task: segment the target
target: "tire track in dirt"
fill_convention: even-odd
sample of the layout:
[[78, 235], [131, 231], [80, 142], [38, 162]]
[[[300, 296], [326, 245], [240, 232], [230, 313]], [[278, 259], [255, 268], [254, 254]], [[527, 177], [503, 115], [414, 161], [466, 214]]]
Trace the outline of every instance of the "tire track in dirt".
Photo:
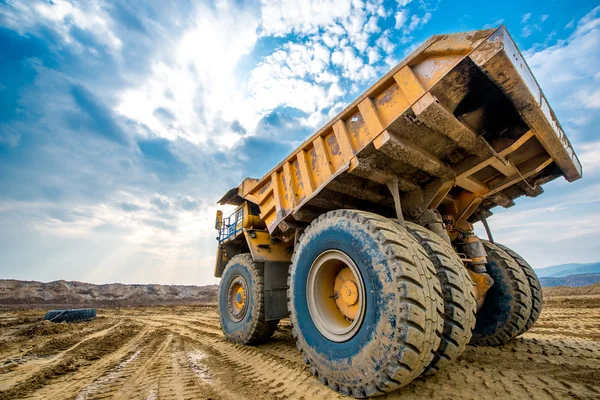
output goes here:
[[[556, 398], [569, 397], [576, 393], [583, 398], [598, 398], [597, 383], [588, 380], [587, 376], [594, 377], [600, 367], [598, 345], [593, 343], [587, 343], [583, 346], [562, 341], [546, 342], [539, 339], [529, 338], [518, 340], [508, 345], [497, 348], [468, 348], [466, 353], [451, 369], [441, 372], [429, 379], [419, 379], [400, 391], [387, 395], [388, 398], [423, 398], [424, 393], [429, 393], [428, 397], [441, 398], [453, 394], [458, 397], [475, 399], [481, 396], [480, 392], [465, 393], [464, 386], [483, 386], [487, 392], [499, 397], [538, 398]], [[241, 355], [237, 356], [235, 352], [224, 349], [238, 346], [226, 342], [223, 349], [211, 341], [209, 347], [219, 349], [219, 355], [238, 368], [240, 373], [251, 380], [270, 388], [267, 393], [277, 396], [296, 397], [296, 390], [286, 390], [287, 385], [297, 386], [297, 380], [289, 370], [280, 375], [291, 375], [288, 383], [276, 379], [283, 367], [272, 366], [270, 379], [262, 376], [270, 375], [263, 371], [254, 376], [255, 370], [264, 368], [264, 363], [256, 362], [253, 356], [271, 358], [271, 364], [279, 366], [287, 362], [293, 363], [292, 369], [301, 370], [302, 381], [313, 378], [304, 367], [290, 335], [280, 330], [269, 343], [253, 347], [242, 346]], [[190, 328], [189, 324], [194, 324], [190, 317], [182, 318], [172, 317], [168, 319], [181, 330], [187, 330], [198, 336], [212, 334], [216, 323], [208, 333], [200, 328]], [[561, 374], [568, 378], [575, 378], [579, 383], [567, 383], [565, 379], [561, 379]], [[554, 380], [546, 381], [539, 376], [555, 376]], [[565, 369], [571, 371], [579, 369], [583, 372], [564, 373]], [[239, 359], [251, 360], [250, 363], [239, 362]], [[456, 390], [448, 390], [449, 386], [459, 388]], [[311, 397], [320, 395], [317, 390]], [[596, 356], [589, 357], [596, 349]], [[303, 394], [310, 393], [302, 390]], [[528, 366], [524, 372], [524, 365]]]
[[146, 334], [140, 341], [141, 342], [133, 354], [125, 356], [116, 366], [109, 370], [80, 391], [75, 399], [80, 400], [84, 400], [94, 398], [120, 398], [127, 399], [136, 397], [135, 395], [141, 390], [146, 392], [153, 382], [149, 382], [150, 376], [146, 374], [154, 364], [156, 360], [163, 356], [166, 349], [174, 336], [163, 331], [153, 331]]
[[[257, 351], [271, 355], [299, 365], [304, 367], [304, 363], [299, 352], [296, 347], [296, 343], [291, 333], [291, 329], [288, 328], [278, 329], [271, 340], [266, 343], [254, 346]], [[171, 323], [176, 326], [194, 330], [202, 334], [214, 335], [215, 337], [224, 338], [218, 321], [212, 321], [217, 324], [200, 323], [188, 318], [170, 317], [160, 321]], [[156, 319], [151, 319], [157, 322]]]
[[205, 365], [201, 363], [206, 355], [189, 346], [179, 335], [174, 342], [168, 359], [163, 360], [166, 364], [165, 368], [161, 369], [161, 374], [158, 385], [157, 398], [168, 400], [211, 398], [216, 399], [221, 398], [217, 390], [213, 387], [214, 382], [212, 374]]
[[[40, 321], [24, 326], [17, 326], [10, 338], [2, 349], [2, 354], [4, 362], [0, 369], [0, 375], [4, 375], [3, 382], [11, 380], [11, 375], [21, 375], [24, 365], [29, 373], [32, 368], [49, 364], [63, 353], [70, 350], [95, 335], [112, 328], [119, 322], [115, 319], [94, 320], [90, 325], [82, 329], [78, 329], [76, 325], [62, 324], [52, 324], [48, 322]], [[0, 381], [0, 391], [5, 388]], [[22, 348], [29, 349], [24, 352]]]
[[[96, 338], [96, 340], [88, 340], [64, 354], [57, 362], [40, 369], [37, 373], [17, 381], [9, 388], [0, 393], [0, 399], [20, 398], [35, 392], [35, 397], [40, 398], [60, 399], [69, 397], [77, 387], [77, 384], [85, 384], [81, 377], [85, 371], [98, 365], [106, 364], [124, 347], [134, 338], [139, 337], [143, 326], [128, 321]], [[75, 384], [71, 386], [62, 385], [63, 381], [75, 380]]]
[[276, 350], [277, 345], [268, 344], [254, 347], [239, 345], [227, 342], [221, 335], [217, 335], [212, 332], [189, 326], [189, 321], [176, 322], [176, 318], [169, 318], [165, 328], [175, 330], [179, 333], [185, 334], [189, 339], [194, 341], [208, 353], [212, 353], [214, 357], [230, 365], [238, 376], [249, 382], [253, 383], [253, 387], [262, 389], [263, 395], [276, 398], [298, 398], [327, 399], [342, 398], [341, 396], [324, 386], [310, 374], [297, 352], [291, 360], [286, 358], [286, 353], [291, 354], [291, 349], [295, 349], [294, 345], [288, 342], [284, 342], [287, 349], [283, 352]]
[[51, 368], [62, 362], [63, 358], [74, 351], [80, 346], [91, 340], [98, 338], [107, 334], [120, 325], [123, 321], [119, 321], [105, 329], [95, 332], [83, 337], [79, 341], [63, 351], [61, 351], [49, 358], [39, 358], [33, 357], [24, 359], [18, 366], [3, 374], [0, 384], [0, 390], [6, 390], [17, 380], [22, 381], [30, 379], [45, 369]]
[[[227, 342], [221, 333], [219, 317], [215, 307], [179, 307], [166, 307], [105, 310], [106, 320], [113, 324], [122, 319], [121, 324], [110, 329], [92, 331], [98, 327], [92, 323], [84, 323], [70, 326], [78, 340], [76, 344], [37, 361], [48, 363], [37, 372], [16, 375], [0, 374], [0, 379], [10, 375], [13, 379], [8, 390], [0, 393], [0, 398], [73, 399], [207, 399], [325, 399], [342, 397], [324, 386], [310, 374], [296, 349], [289, 320], [282, 320], [270, 342], [256, 346], [243, 346]], [[390, 399], [425, 399], [432, 400], [454, 398], [473, 400], [486, 398], [561, 399], [571, 398], [600, 399], [600, 341], [593, 335], [600, 335], [600, 308], [576, 309], [547, 308], [533, 329], [521, 338], [501, 347], [468, 347], [464, 354], [450, 367], [426, 379], [419, 378], [404, 388], [383, 397]], [[19, 341], [20, 354], [43, 354], [45, 348], [53, 349], [50, 342], [70, 334], [61, 332]], [[3, 340], [11, 340], [18, 333], [33, 326], [27, 314], [23, 317], [15, 313], [1, 322], [11, 326], [0, 333]], [[122, 334], [125, 327], [136, 331]], [[0, 357], [0, 365], [9, 359]], [[27, 371], [26, 363], [20, 369]]]

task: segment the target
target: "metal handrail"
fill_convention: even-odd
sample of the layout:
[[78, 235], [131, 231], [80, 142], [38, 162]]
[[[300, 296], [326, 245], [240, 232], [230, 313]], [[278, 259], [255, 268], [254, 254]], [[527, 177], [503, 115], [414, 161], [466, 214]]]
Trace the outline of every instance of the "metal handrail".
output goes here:
[[228, 217], [223, 219], [218, 235], [217, 240], [221, 243], [226, 240], [232, 237], [236, 237], [238, 233], [239, 233], [243, 230], [241, 226], [239, 228], [237, 227], [243, 220], [244, 214], [243, 207], [242, 209], [237, 210]]

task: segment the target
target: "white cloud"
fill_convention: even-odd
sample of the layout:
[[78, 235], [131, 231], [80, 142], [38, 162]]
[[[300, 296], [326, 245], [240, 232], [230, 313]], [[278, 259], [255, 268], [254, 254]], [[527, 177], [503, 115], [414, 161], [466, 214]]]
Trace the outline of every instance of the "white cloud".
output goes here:
[[352, 13], [352, 0], [310, 0], [298, 2], [293, 0], [261, 0], [261, 25], [260, 34], [264, 36], [282, 36], [290, 32], [309, 34], [316, 33], [319, 27], [331, 24], [334, 20], [343, 19]]
[[[329, 84], [339, 82], [340, 77], [361, 83], [377, 77], [377, 63], [395, 49], [388, 37], [389, 32], [384, 32], [376, 41], [380, 49], [370, 46], [379, 31], [378, 20], [386, 12], [381, 1], [320, 1], [297, 2], [264, 0], [260, 12], [223, 4], [215, 10], [201, 5], [196, 14], [196, 28], [179, 39], [175, 58], [168, 60], [158, 58], [152, 65], [153, 74], [145, 84], [123, 93], [117, 109], [121, 114], [143, 123], [162, 136], [171, 139], [180, 135], [197, 144], [211, 138], [223, 146], [232, 147], [243, 135], [228, 128], [235, 119], [251, 134], [261, 118], [279, 106], [293, 107], [312, 115], [331, 106], [341, 94]], [[237, 74], [236, 67], [244, 55], [249, 55], [260, 36], [284, 36], [293, 32], [298, 36], [280, 46], [271, 54], [266, 56], [246, 75]], [[159, 107], [167, 109], [175, 115], [174, 122], [166, 124], [153, 113]]]
[[383, 33], [377, 40], [376, 43], [384, 52], [385, 53], [390, 54], [394, 52], [395, 46], [390, 40], [388, 36], [389, 34], [389, 30], [384, 32]]
[[404, 26], [405, 22], [407, 21], [408, 15], [408, 11], [404, 9], [398, 11], [395, 15], [395, 29], [399, 29]]
[[600, 27], [600, 20], [599, 16], [600, 12], [600, 6], [597, 6], [591, 11], [582, 18], [577, 25], [576, 34], [581, 34], [590, 31], [594, 30]]
[[532, 13], [528, 13], [522, 16], [521, 22], [523, 26], [521, 33], [521, 37], [527, 37], [531, 36], [535, 32], [542, 31], [542, 27], [543, 23], [550, 17], [546, 14], [541, 15], [537, 21], [539, 22], [534, 22], [532, 19]]
[[531, 51], [525, 52], [525, 58], [553, 107], [560, 110], [559, 117], [563, 123], [571, 126], [577, 139], [578, 133], [575, 128], [584, 125], [597, 115], [590, 110], [597, 110], [600, 101], [598, 89], [600, 82], [600, 7], [597, 7], [580, 20], [575, 31], [565, 40], [560, 40], [557, 44], [538, 51]]
[[368, 56], [369, 64], [374, 64], [381, 59], [381, 57], [377, 48], [373, 47], [371, 48], [370, 48], [368, 52]]
[[[64, 43], [75, 47], [81, 50], [88, 47], [88, 44], [83, 44], [72, 35], [72, 28], [77, 28], [91, 35], [96, 40], [117, 54], [121, 48], [122, 44], [121, 40], [114, 32], [114, 22], [105, 9], [105, 2], [91, 1], [81, 3], [65, 0], [55, 0], [51, 2], [43, 3], [30, 1], [26, 2], [13, 2], [3, 10], [5, 19], [11, 27], [22, 34], [32, 29], [36, 26], [41, 25], [56, 32], [61, 38]], [[95, 50], [89, 48], [90, 52]]]
[[365, 25], [364, 27], [364, 31], [368, 33], [376, 33], [380, 31], [381, 30], [378, 25], [378, 17], [376, 16], [371, 16], [368, 21]]
[[579, 149], [579, 158], [587, 175], [588, 174], [600, 172], [600, 141], [593, 141], [595, 142], [585, 143], [580, 145], [578, 151]]
[[369, 14], [373, 14], [383, 18], [387, 17], [390, 13], [390, 12], [386, 10], [383, 4], [383, 0], [368, 0], [366, 3], [366, 10], [367, 10]]
[[432, 15], [430, 12], [427, 12], [421, 17], [412, 14], [410, 23], [407, 29], [409, 32], [421, 27], [425, 25], [430, 20]]
[[336, 47], [339, 43], [339, 37], [335, 35], [328, 33], [324, 33], [321, 38], [327, 47], [332, 48]]
[[498, 19], [493, 22], [489, 24], [484, 25], [484, 29], [496, 28], [503, 24], [504, 23], [504, 19]]
[[261, 21], [259, 29], [259, 36], [274, 36], [279, 37], [292, 33], [301, 37], [316, 37], [321, 36], [324, 43], [330, 48], [347, 45], [343, 42], [344, 38], [362, 54], [366, 49], [372, 34], [379, 32], [378, 19], [382, 17], [387, 17], [388, 13], [385, 9], [382, 0], [369, 0], [365, 2], [360, 0], [343, 0], [339, 1], [321, 0], [310, 0], [299, 2], [288, 0], [263, 0], [261, 4]]
[[[257, 38], [258, 19], [251, 10], [241, 10], [236, 7], [236, 13], [226, 7], [213, 11], [208, 8], [199, 7], [196, 14], [196, 28], [184, 34], [178, 41], [171, 59], [156, 59], [152, 66], [152, 74], [142, 86], [124, 91], [117, 109], [121, 114], [145, 124], [161, 136], [172, 139], [178, 136], [183, 136], [195, 143], [202, 142], [211, 137], [225, 146], [232, 146], [239, 137], [236, 133], [226, 131], [223, 121], [239, 120], [244, 126], [254, 127], [260, 117], [259, 105], [254, 106], [246, 104], [240, 88], [242, 84], [235, 74], [235, 68], [241, 58], [252, 50]], [[165, 127], [152, 113], [159, 107], [167, 108], [175, 115], [176, 125]], [[230, 111], [237, 110], [235, 114]]]
[[[329, 81], [336, 82], [332, 74], [326, 70], [329, 58], [329, 52], [325, 48], [319, 45], [304, 45], [293, 43], [288, 43], [272, 55], [267, 57], [252, 71], [251, 76], [245, 86], [249, 97], [247, 102], [259, 105], [259, 115], [283, 105], [296, 108], [310, 114], [328, 107], [340, 93], [340, 89], [328, 90], [323, 86], [304, 80], [305, 76], [311, 76], [322, 83]], [[337, 58], [335, 52], [331, 57], [333, 64]], [[340, 88], [334, 82], [329, 88]], [[327, 64], [322, 60], [327, 53]]]

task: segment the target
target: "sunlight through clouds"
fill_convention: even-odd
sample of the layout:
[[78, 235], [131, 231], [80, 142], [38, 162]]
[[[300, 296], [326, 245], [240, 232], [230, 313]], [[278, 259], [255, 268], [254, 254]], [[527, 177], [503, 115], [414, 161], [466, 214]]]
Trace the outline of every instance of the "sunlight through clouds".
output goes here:
[[[600, 119], [600, 7], [562, 14], [548, 5], [536, 12], [517, 2], [509, 4], [505, 13], [478, 10], [479, 2], [463, 6], [468, 15], [455, 16], [456, 7], [438, 1], [382, 0], [293, 0], [166, 2], [160, 0], [128, 1], [11, 0], [0, 3], [0, 44], [3, 50], [0, 75], [0, 223], [11, 228], [0, 231], [0, 271], [4, 276], [48, 280], [61, 278], [106, 281], [208, 284], [215, 282], [212, 273], [216, 243], [214, 227], [215, 201], [247, 176], [260, 177], [432, 34], [483, 28], [487, 23], [507, 23], [585, 165], [584, 179], [565, 190], [565, 181], [554, 181], [539, 199], [519, 199], [515, 210], [495, 209], [491, 219], [503, 241], [513, 243], [539, 266], [548, 265], [558, 254], [556, 238], [576, 241], [577, 251], [563, 256], [576, 263], [596, 231], [591, 227], [577, 229], [544, 217], [585, 222], [586, 215], [597, 217], [600, 176], [600, 149], [596, 132]], [[552, 248], [544, 254], [532, 254], [531, 248], [542, 245]], [[553, 226], [561, 228], [561, 235], [551, 235]], [[600, 259], [600, 248], [591, 253]]]

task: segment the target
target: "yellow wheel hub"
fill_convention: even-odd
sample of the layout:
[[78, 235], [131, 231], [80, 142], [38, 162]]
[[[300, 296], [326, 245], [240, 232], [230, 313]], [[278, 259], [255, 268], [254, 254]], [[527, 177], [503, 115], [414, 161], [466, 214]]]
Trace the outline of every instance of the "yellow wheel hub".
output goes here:
[[245, 304], [246, 297], [244, 288], [240, 285], [239, 286], [236, 291], [235, 300], [235, 306], [241, 310]]
[[307, 282], [307, 301], [310, 316], [320, 333], [328, 339], [335, 342], [343, 342], [352, 338], [359, 330], [363, 320], [366, 306], [366, 301], [364, 285], [359, 269], [351, 258], [346, 254], [338, 250], [330, 249], [320, 254], [313, 263], [309, 272]]
[[358, 302], [359, 298], [359, 293], [356, 278], [349, 267], [343, 267], [337, 274], [334, 284], [334, 296], [336, 304], [340, 311], [347, 319], [354, 320], [359, 310], [359, 306]]
[[245, 279], [240, 274], [232, 279], [228, 287], [228, 294], [227, 298], [229, 315], [235, 321], [240, 321], [245, 315], [248, 307], [247, 292], [248, 286]]

